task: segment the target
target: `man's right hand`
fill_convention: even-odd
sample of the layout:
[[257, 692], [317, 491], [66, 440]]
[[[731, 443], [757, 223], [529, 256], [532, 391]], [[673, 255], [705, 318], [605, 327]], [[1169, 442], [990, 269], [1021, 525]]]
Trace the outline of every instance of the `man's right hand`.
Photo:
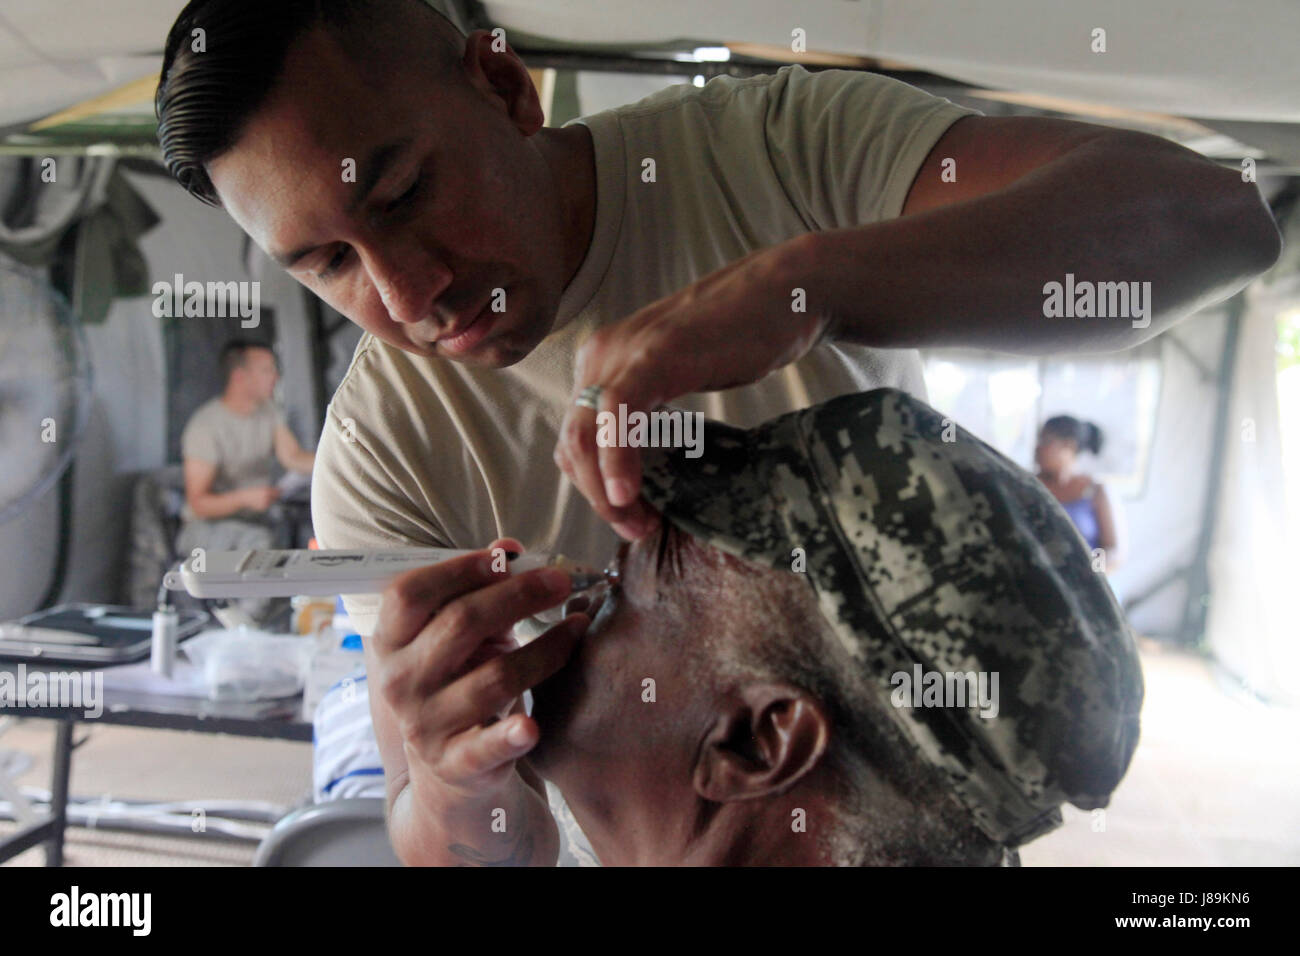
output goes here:
[[246, 509], [258, 512], [265, 512], [281, 497], [281, 491], [275, 486], [266, 486], [258, 486], [242, 489], [243, 502]]
[[[503, 551], [499, 550], [485, 549], [402, 575], [383, 594], [377, 627], [367, 649], [369, 678], [376, 694], [375, 724], [395, 725], [401, 748], [381, 746], [390, 783], [405, 776], [405, 792], [394, 798], [389, 827], [400, 857], [407, 862], [539, 862], [538, 855], [553, 858], [558, 837], [555, 831], [543, 798], [520, 776], [515, 762], [537, 744], [540, 729], [518, 704], [523, 693], [560, 669], [572, 654], [589, 621], [583, 614], [572, 615], [520, 649], [511, 635], [515, 622], [562, 603], [571, 591], [568, 575], [552, 568], [511, 576], [501, 570]], [[504, 833], [492, 826], [497, 810], [505, 811]]]

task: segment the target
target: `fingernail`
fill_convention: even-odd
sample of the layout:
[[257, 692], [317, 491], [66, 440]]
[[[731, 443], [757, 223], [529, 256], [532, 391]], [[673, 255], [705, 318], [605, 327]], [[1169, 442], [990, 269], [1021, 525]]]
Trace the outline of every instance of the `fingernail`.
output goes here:
[[631, 482], [624, 479], [612, 479], [606, 479], [605, 486], [606, 495], [612, 505], [616, 507], [623, 507], [631, 503], [635, 498], [636, 491]]
[[507, 732], [507, 740], [510, 745], [517, 747], [527, 746], [531, 741], [531, 734], [523, 721], [516, 721]]

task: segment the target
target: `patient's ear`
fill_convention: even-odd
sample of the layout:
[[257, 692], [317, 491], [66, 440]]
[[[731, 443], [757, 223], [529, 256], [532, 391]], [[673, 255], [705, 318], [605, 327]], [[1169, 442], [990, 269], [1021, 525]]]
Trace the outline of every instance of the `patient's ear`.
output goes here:
[[753, 683], [742, 688], [738, 695], [728, 700], [706, 738], [695, 766], [693, 781], [696, 792], [705, 799], [721, 802], [758, 798], [787, 789], [814, 768], [826, 750], [830, 737], [830, 721], [821, 702], [801, 688], [779, 683]]

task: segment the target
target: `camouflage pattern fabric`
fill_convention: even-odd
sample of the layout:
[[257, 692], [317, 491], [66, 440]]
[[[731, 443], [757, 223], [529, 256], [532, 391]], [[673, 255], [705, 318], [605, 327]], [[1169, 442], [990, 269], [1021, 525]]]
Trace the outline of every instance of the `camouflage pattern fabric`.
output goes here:
[[[164, 574], [179, 560], [173, 543], [180, 523], [179, 516], [184, 500], [183, 470], [179, 464], [140, 473], [133, 488], [126, 603], [137, 609], [153, 609], [156, 605], [159, 588]], [[173, 600], [178, 608], [200, 607], [200, 603], [185, 592], [173, 593]]]
[[[1126, 770], [1137, 742], [1143, 683], [1134, 638], [1102, 574], [1092, 570], [1090, 552], [1058, 502], [1032, 475], [919, 400], [893, 388], [841, 397], [746, 431], [706, 421], [702, 456], [691, 460], [679, 449], [645, 449], [644, 494], [674, 525], [724, 551], [769, 567], [791, 571], [800, 548], [822, 612], [848, 651], [864, 667], [905, 734], [945, 776], [984, 833], [1007, 847], [1017, 846], [1060, 825], [1062, 802], [1086, 809], [1103, 808]], [[998, 715], [981, 717], [978, 706], [893, 707], [891, 676], [919, 664], [925, 671], [998, 673]]]

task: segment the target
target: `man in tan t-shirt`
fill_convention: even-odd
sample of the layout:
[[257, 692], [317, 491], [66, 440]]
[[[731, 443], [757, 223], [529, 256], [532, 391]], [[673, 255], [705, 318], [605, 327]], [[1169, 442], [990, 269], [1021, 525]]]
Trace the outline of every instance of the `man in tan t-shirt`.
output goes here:
[[211, 550], [266, 549], [278, 543], [268, 512], [281, 495], [274, 478], [277, 463], [286, 471], [310, 475], [315, 455], [302, 449], [271, 399], [279, 376], [274, 353], [266, 346], [237, 339], [224, 345], [219, 359], [224, 378], [223, 393], [198, 408], [187, 423], [181, 438], [186, 500], [176, 549], [184, 556], [199, 547]]
[[[655, 525], [639, 495], [636, 449], [597, 447], [595, 411], [672, 402], [742, 426], [852, 390], [891, 385], [923, 395], [917, 346], [969, 346], [1021, 351], [1129, 348], [1241, 285], [1277, 258], [1278, 236], [1255, 187], [1189, 151], [1147, 135], [1043, 118], [988, 118], [879, 75], [788, 67], [770, 75], [670, 89], [640, 102], [549, 130], [527, 69], [497, 33], [479, 29], [466, 36], [417, 0], [352, 0], [271, 9], [248, 0], [212, 0], [183, 10], [168, 38], [158, 99], [161, 144], [171, 172], [197, 197], [222, 207], [289, 273], [367, 331], [328, 413], [314, 489], [316, 532], [325, 547], [490, 544], [551, 547], [598, 562], [616, 539], [644, 537]], [[558, 602], [568, 579], [541, 570], [502, 581], [482, 553], [419, 571], [377, 602], [349, 601], [363, 633], [395, 847], [406, 862], [490, 861], [484, 829], [494, 806], [513, 820], [502, 861], [555, 862], [559, 839], [541, 781], [523, 758], [537, 742], [538, 726], [521, 709], [499, 720], [502, 705], [557, 670], [580, 640], [582, 615], [510, 653], [508, 625]], [[1156, 306], [1144, 316], [1082, 321], [1046, 313], [1042, 287], [1067, 275], [1150, 281]]]

